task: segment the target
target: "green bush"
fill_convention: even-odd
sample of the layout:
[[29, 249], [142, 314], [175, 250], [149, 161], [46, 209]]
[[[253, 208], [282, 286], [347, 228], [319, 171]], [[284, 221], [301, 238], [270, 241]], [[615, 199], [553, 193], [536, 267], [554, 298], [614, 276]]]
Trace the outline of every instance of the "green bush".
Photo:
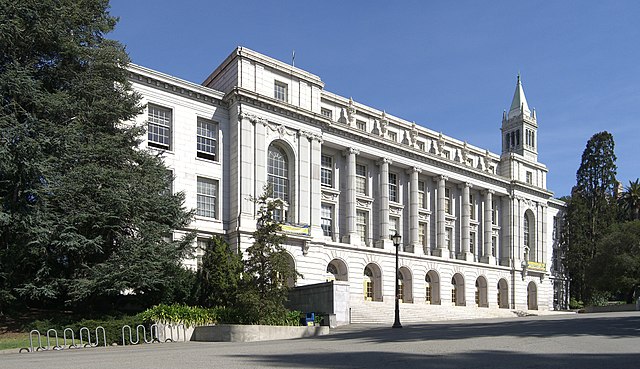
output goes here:
[[584, 307], [584, 306], [583, 302], [575, 299], [575, 297], [571, 297], [569, 303], [569, 308], [572, 309], [580, 309]]
[[[123, 326], [128, 325], [132, 327], [134, 338], [136, 326], [143, 323], [142, 317], [135, 315], [133, 316], [125, 316], [117, 318], [109, 317], [105, 317], [98, 319], [86, 319], [75, 321], [71, 318], [63, 318], [40, 320], [35, 321], [29, 325], [29, 330], [36, 329], [41, 333], [43, 346], [47, 345], [46, 333], [50, 329], [55, 329], [57, 332], [60, 346], [64, 344], [63, 336], [65, 328], [70, 328], [73, 330], [76, 344], [80, 344], [80, 329], [84, 327], [89, 328], [91, 343], [96, 344], [96, 328], [99, 326], [104, 327], [107, 347], [113, 343], [122, 344], [122, 330]], [[101, 329], [98, 333], [97, 341], [100, 347], [105, 344]], [[88, 343], [87, 331], [83, 329], [83, 344]], [[50, 339], [51, 346], [55, 345], [55, 337], [53, 332], [51, 332]], [[150, 339], [149, 324], [145, 324], [148, 339]], [[71, 333], [67, 334], [67, 345], [71, 344]], [[37, 346], [37, 337], [34, 335], [34, 346]], [[139, 340], [143, 341], [142, 336]]]
[[210, 324], [214, 324], [218, 322], [218, 308], [205, 308], [194, 306], [190, 306], [178, 304], [168, 305], [160, 304], [146, 310], [139, 315], [147, 323], [155, 322], [166, 323], [182, 323], [187, 327]]
[[590, 300], [589, 301], [589, 305], [592, 306], [607, 306], [610, 296], [611, 295], [607, 292], [595, 291], [597, 292], [594, 292]]

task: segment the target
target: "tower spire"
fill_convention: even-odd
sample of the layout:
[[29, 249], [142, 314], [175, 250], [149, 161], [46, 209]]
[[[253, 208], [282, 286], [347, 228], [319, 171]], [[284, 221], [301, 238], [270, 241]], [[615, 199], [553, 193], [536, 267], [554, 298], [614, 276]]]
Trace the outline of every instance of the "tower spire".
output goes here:
[[521, 76], [518, 71], [516, 88], [509, 111], [508, 118], [511, 118], [523, 114], [529, 115], [531, 114], [524, 92], [521, 81]]

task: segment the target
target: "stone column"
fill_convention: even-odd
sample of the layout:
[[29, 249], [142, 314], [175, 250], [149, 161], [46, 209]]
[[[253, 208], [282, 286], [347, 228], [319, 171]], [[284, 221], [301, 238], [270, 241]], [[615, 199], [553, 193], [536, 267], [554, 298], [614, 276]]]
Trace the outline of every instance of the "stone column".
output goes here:
[[321, 149], [322, 139], [319, 137], [314, 137], [311, 143], [311, 232], [313, 237], [323, 237], [323, 234], [321, 226], [321, 197], [322, 199], [321, 188], [320, 172], [321, 166]]
[[469, 183], [465, 183], [461, 185], [462, 189], [462, 212], [461, 210], [462, 218], [461, 229], [462, 253], [461, 258], [468, 261], [473, 261], [474, 259], [473, 255], [470, 251], [470, 204], [469, 200], [470, 194], [470, 188], [473, 186]]
[[[541, 223], [540, 221], [541, 229], [541, 235], [540, 250], [541, 262], [546, 263], [546, 259], [547, 247], [546, 243], [547, 235], [547, 205], [541, 205]], [[549, 266], [546, 267], [549, 268]]]
[[410, 175], [410, 207], [409, 211], [410, 215], [410, 238], [409, 243], [415, 254], [422, 255], [423, 253], [423, 247], [419, 241], [419, 214], [418, 210], [420, 205], [418, 202], [418, 177], [422, 170], [414, 166], [407, 171]]
[[354, 148], [350, 148], [342, 152], [347, 159], [347, 172], [346, 176], [347, 180], [346, 193], [346, 205], [347, 233], [346, 238], [342, 241], [354, 245], [360, 245], [361, 241], [356, 230], [356, 157], [359, 153], [359, 150]]
[[380, 192], [379, 207], [378, 205], [380, 219], [379, 220], [379, 232], [380, 238], [377, 247], [384, 248], [385, 244], [390, 244], [389, 225], [389, 166], [392, 162], [390, 159], [384, 158], [377, 163], [380, 167], [380, 179], [379, 188]]
[[481, 260], [486, 263], [491, 264], [495, 264], [495, 258], [492, 254], [492, 199], [494, 192], [493, 190], [486, 190], [484, 193], [485, 197], [484, 212], [484, 240], [483, 238], [484, 249], [483, 256]]
[[443, 258], [449, 258], [450, 253], [445, 240], [446, 235], [445, 204], [445, 183], [448, 178], [441, 174], [437, 179], [438, 186], [437, 189], [437, 207], [436, 230], [436, 247], [435, 254]]
[[513, 221], [513, 196], [503, 196], [502, 213], [501, 238], [500, 246], [501, 252], [500, 265], [507, 266], [512, 266], [514, 256], [512, 243]]
[[310, 204], [311, 196], [310, 197], [311, 189], [310, 177], [311, 171], [310, 144], [311, 134], [307, 132], [300, 132], [299, 135], [299, 177], [299, 188], [297, 202], [299, 209], [299, 222], [303, 224], [311, 224], [311, 208]]

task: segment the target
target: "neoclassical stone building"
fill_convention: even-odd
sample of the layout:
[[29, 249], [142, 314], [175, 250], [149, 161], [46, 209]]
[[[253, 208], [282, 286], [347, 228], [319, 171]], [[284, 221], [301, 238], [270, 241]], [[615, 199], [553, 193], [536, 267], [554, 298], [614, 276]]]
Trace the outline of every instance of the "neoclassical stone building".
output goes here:
[[[402, 302], [429, 309], [429, 305], [470, 306], [526, 310], [564, 308], [568, 289], [558, 261], [557, 238], [563, 206], [546, 187], [548, 170], [538, 159], [537, 119], [535, 110], [529, 108], [519, 76], [511, 105], [501, 118], [502, 153], [498, 154], [431, 130], [372, 107], [326, 91], [320, 77], [240, 46], [199, 85], [132, 64], [129, 77], [147, 107], [137, 122], [149, 125], [143, 146], [160, 151], [175, 178], [172, 191], [185, 191], [188, 207], [196, 209], [196, 217], [191, 227], [199, 231], [199, 246], [212, 234], [220, 234], [243, 251], [252, 243], [251, 234], [255, 229], [256, 206], [250, 198], [259, 196], [267, 183], [285, 204], [279, 215], [284, 222], [291, 262], [303, 276], [294, 282], [298, 287], [334, 280], [342, 289], [342, 305], [355, 309], [380, 302], [394, 302], [395, 247], [389, 239], [396, 231], [402, 235], [399, 272]], [[198, 260], [188, 260], [184, 262], [194, 268]]]

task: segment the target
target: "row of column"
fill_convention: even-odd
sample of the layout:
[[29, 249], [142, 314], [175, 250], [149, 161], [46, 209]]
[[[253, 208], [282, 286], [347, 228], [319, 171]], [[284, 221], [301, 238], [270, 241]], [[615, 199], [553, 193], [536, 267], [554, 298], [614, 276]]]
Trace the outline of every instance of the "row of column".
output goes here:
[[[347, 233], [350, 244], [360, 244], [360, 239], [356, 230], [356, 156], [360, 151], [354, 148], [350, 148], [344, 152], [347, 159], [346, 213], [347, 221]], [[422, 254], [422, 246], [419, 242], [419, 191], [418, 187], [420, 168], [413, 167], [406, 171], [410, 174], [409, 219], [409, 242], [415, 253]], [[448, 177], [441, 175], [436, 178], [437, 184], [436, 240], [436, 255], [444, 258], [455, 257], [452, 250], [447, 247], [446, 238], [445, 188]], [[389, 229], [389, 165], [393, 163], [390, 159], [384, 158], [379, 161], [380, 171], [380, 196], [378, 200], [380, 216], [379, 230], [380, 240], [384, 242], [390, 238]], [[484, 262], [495, 264], [495, 258], [492, 245], [492, 230], [493, 226], [492, 215], [493, 190], [486, 190], [484, 198], [484, 227], [483, 248]], [[473, 255], [470, 251], [470, 205], [469, 201], [471, 184], [465, 182], [462, 186], [462, 212], [461, 221], [462, 243], [462, 255], [465, 260], [473, 260]]]

